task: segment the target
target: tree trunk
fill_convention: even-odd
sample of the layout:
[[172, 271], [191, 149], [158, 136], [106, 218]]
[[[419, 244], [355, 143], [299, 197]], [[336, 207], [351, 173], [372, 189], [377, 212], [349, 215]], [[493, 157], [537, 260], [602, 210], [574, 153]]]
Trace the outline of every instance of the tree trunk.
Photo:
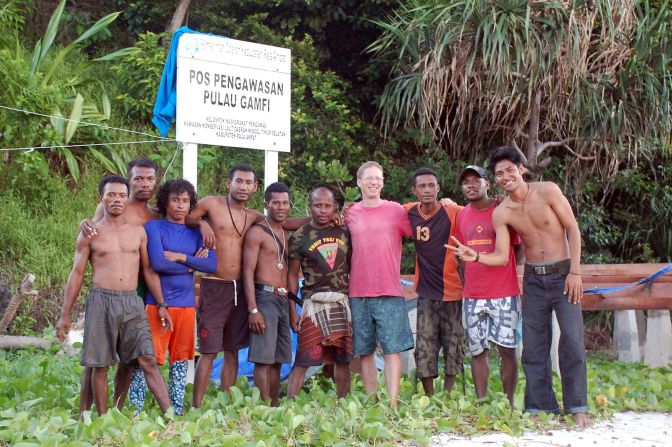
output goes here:
[[39, 348], [44, 349], [48, 349], [54, 342], [54, 340], [49, 340], [37, 337], [17, 336], [0, 336], [0, 349], [22, 349], [30, 346]]
[[166, 32], [169, 36], [173, 34], [185, 21], [190, 3], [191, 0], [179, 0], [178, 4]]
[[528, 132], [528, 138], [526, 146], [527, 168], [530, 179], [536, 178], [538, 173], [538, 155], [539, 135], [539, 131], [541, 107], [541, 92], [535, 93], [533, 101], [531, 105]]
[[20, 304], [23, 300], [25, 296], [32, 295], [37, 295], [37, 291], [32, 288], [35, 280], [35, 276], [29, 273], [24, 278], [19, 288], [18, 293], [14, 294], [10, 300], [5, 310], [2, 318], [0, 321], [0, 333], [5, 332], [13, 319]]

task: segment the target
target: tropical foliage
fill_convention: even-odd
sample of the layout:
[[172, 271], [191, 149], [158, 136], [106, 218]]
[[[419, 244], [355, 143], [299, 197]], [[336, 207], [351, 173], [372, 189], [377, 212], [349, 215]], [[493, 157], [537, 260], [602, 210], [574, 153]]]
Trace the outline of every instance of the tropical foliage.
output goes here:
[[369, 47], [379, 58], [395, 58], [390, 80], [380, 100], [384, 128], [388, 132], [401, 125], [415, 125], [432, 130], [450, 154], [457, 158], [475, 158], [485, 148], [505, 142], [522, 148], [527, 158], [527, 166], [535, 175], [551, 164], [554, 147], [572, 154], [573, 175], [584, 178], [596, 174], [602, 178], [611, 177], [625, 166], [633, 166], [643, 153], [645, 157], [669, 143], [672, 126], [672, 42], [670, 38], [672, 11], [668, 2], [555, 0], [545, 1], [509, 0], [461, 0], [446, 2], [413, 0], [406, 2], [387, 20], [378, 22], [384, 34]]
[[[528, 155], [533, 129], [530, 111], [536, 91], [542, 92], [536, 148], [546, 147], [536, 161], [550, 164], [538, 176], [559, 183], [570, 198], [584, 236], [583, 262], [647, 262], [672, 260], [672, 229], [662, 224], [672, 217], [672, 160], [669, 137], [669, 3], [662, 1], [603, 2], [497, 1], [462, 0], [458, 2], [375, 0], [285, 0], [277, 2], [235, 0], [230, 2], [190, 2], [188, 24], [194, 29], [265, 44], [289, 47], [292, 51], [292, 153], [280, 155], [280, 178], [293, 187], [297, 215], [305, 211], [305, 190], [323, 181], [337, 185], [347, 200], [357, 199], [354, 174], [359, 163], [372, 158], [385, 165], [385, 199], [411, 201], [410, 178], [416, 167], [431, 166], [438, 172], [443, 196], [463, 200], [454, 178], [467, 163], [483, 163], [491, 147], [507, 141], [516, 142]], [[140, 155], [156, 160], [168, 178], [181, 177], [181, 151], [175, 142], [119, 144], [156, 137], [150, 115], [165, 56], [166, 26], [178, 2], [123, 0], [69, 3], [11, 0], [0, 5], [0, 105], [50, 116], [33, 115], [0, 108], [0, 149], [75, 144], [82, 147], [1, 151], [0, 185], [0, 213], [0, 278], [12, 288], [28, 270], [36, 274], [41, 295], [24, 306], [12, 331], [42, 331], [52, 320], [68, 272], [77, 224], [95, 207], [97, 179], [105, 172], [125, 173], [125, 162]], [[237, 161], [263, 167], [263, 152], [199, 146], [199, 195], [222, 192], [229, 168]], [[414, 266], [412, 243], [404, 248], [403, 272], [411, 273]], [[440, 79], [449, 80], [443, 115], [439, 110], [441, 86]], [[565, 141], [573, 153], [596, 160], [582, 160], [563, 147], [542, 144]], [[261, 193], [249, 205], [261, 209]], [[609, 182], [596, 173], [612, 173]], [[592, 131], [596, 136], [591, 142], [584, 138]], [[640, 125], [640, 139], [631, 137]], [[568, 90], [579, 98], [569, 101]], [[488, 70], [501, 65], [512, 69]]]
[[[491, 397], [478, 403], [475, 398], [470, 378], [466, 379], [467, 394], [463, 396], [460, 383], [450, 395], [441, 391], [431, 398], [416, 391], [412, 379], [402, 379], [399, 410], [390, 410], [385, 394], [379, 394], [380, 401], [376, 402], [365, 395], [360, 379], [354, 378], [351, 395], [344, 399], [336, 399], [334, 385], [327, 379], [316, 377], [309, 381], [294, 401], [283, 401], [280, 408], [271, 408], [260, 402], [257, 388], [250, 388], [243, 378], [229, 396], [210, 387], [202, 408], [189, 410], [181, 417], [162, 416], [153, 399], [148, 399], [145, 412], [135, 417], [128, 408], [120, 412], [114, 409], [102, 417], [87, 414], [82, 422], [77, 421], [80, 368], [76, 357], [29, 351], [18, 352], [0, 351], [0, 384], [3, 390], [0, 399], [0, 443], [25, 446], [58, 445], [86, 446], [91, 445], [161, 446], [193, 444], [215, 446], [323, 445], [328, 446], [391, 445], [428, 445], [433, 434], [440, 432], [467, 434], [480, 434], [495, 430], [517, 435], [527, 431], [572, 426], [572, 418], [542, 417], [537, 420], [510, 407], [495, 371], [491, 377]], [[652, 411], [672, 411], [672, 368], [649, 369], [640, 364], [634, 365], [591, 358], [589, 362], [589, 402], [592, 414], [598, 418], [623, 410]], [[519, 383], [515, 404], [521, 408], [523, 383]]]
[[[66, 2], [62, 0], [52, 14], [44, 35], [36, 42], [32, 53], [28, 52], [22, 44], [21, 34], [23, 19], [17, 15], [21, 10], [11, 10], [12, 2], [4, 7], [0, 22], [7, 25], [13, 38], [7, 38], [0, 42], [0, 83], [8, 87], [1, 97], [4, 103], [17, 110], [0, 112], [2, 141], [27, 148], [73, 144], [84, 140], [97, 142], [110, 137], [105, 131], [98, 127], [80, 126], [80, 122], [99, 124], [110, 120], [111, 103], [103, 87], [103, 82], [92, 77], [90, 68], [94, 61], [90, 60], [77, 51], [85, 42], [106, 29], [117, 17], [118, 13], [109, 14], [99, 20], [70, 43], [59, 46], [55, 46]], [[75, 181], [79, 180], [82, 152], [66, 147], [59, 147], [57, 151], [51, 151], [34, 159], [42, 159], [38, 163], [65, 163], [67, 170]], [[108, 169], [115, 170], [124, 164], [119, 157], [108, 158], [99, 148], [91, 147], [87, 151]], [[108, 61], [127, 54], [134, 49], [123, 49], [95, 59], [99, 61]], [[18, 166], [25, 166], [26, 157], [18, 156], [17, 160]], [[103, 93], [94, 94], [96, 90]]]

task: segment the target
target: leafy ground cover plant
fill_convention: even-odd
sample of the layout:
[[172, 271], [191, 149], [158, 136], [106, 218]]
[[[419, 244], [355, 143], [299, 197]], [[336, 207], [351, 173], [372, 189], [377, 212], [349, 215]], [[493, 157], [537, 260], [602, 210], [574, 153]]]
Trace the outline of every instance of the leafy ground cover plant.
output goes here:
[[[347, 399], [337, 399], [332, 382], [321, 377], [312, 378], [293, 402], [284, 400], [279, 408], [272, 408], [260, 401], [259, 393], [242, 378], [230, 396], [210, 388], [202, 408], [189, 410], [181, 417], [163, 416], [154, 402], [148, 402], [145, 412], [135, 417], [130, 409], [112, 410], [101, 418], [87, 413], [82, 422], [77, 421], [79, 368], [77, 356], [55, 355], [58, 347], [52, 352], [29, 350], [0, 352], [0, 445], [33, 446], [69, 445], [74, 446], [102, 445], [119, 446], [219, 445], [224, 446], [314, 445], [339, 446], [364, 445], [428, 445], [432, 435], [443, 431], [472, 435], [496, 430], [516, 435], [526, 431], [573, 425], [571, 419], [552, 416], [533, 419], [517, 410], [512, 410], [499, 386], [495, 367], [490, 383], [491, 397], [476, 402], [470, 378], [466, 382], [467, 396], [463, 395], [460, 382], [451, 394], [440, 392], [431, 398], [423, 395], [420, 387], [416, 391], [412, 378], [406, 376], [402, 379], [399, 410], [391, 410], [383, 392], [376, 399], [366, 396], [359, 378], [353, 379], [352, 392]], [[592, 415], [597, 418], [606, 417], [615, 411], [627, 410], [646, 411], [672, 411], [672, 367], [651, 369], [639, 364], [626, 364], [592, 356], [589, 360], [589, 398]], [[524, 380], [520, 381], [516, 405], [521, 408]]]

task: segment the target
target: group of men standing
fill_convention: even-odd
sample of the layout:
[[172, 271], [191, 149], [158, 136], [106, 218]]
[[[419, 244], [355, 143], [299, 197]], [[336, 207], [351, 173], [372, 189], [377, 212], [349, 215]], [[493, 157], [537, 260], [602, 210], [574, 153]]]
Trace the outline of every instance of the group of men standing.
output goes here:
[[[67, 333], [72, 305], [80, 289], [87, 259], [93, 266], [93, 287], [88, 298], [83, 353], [82, 410], [91, 406], [86, 387], [91, 386], [98, 411], [106, 409], [108, 367], [119, 362], [115, 387], [115, 403], [123, 405], [133, 363], [140, 367], [135, 375], [144, 376], [163, 410], [182, 407], [183, 362], [193, 357], [194, 325], [185, 325], [198, 308], [198, 333], [201, 355], [196, 368], [192, 406], [200, 406], [210, 380], [214, 357], [224, 351], [221, 379], [223, 391], [234, 385], [238, 368], [238, 350], [249, 345], [249, 360], [255, 363], [254, 381], [263, 399], [279, 404], [280, 364], [292, 362], [290, 328], [299, 334], [299, 343], [287, 390], [290, 399], [300, 391], [308, 367], [332, 363], [338, 396], [346, 396], [350, 385], [350, 361], [357, 355], [366, 392], [376, 392], [378, 372], [374, 356], [379, 348], [385, 360], [384, 376], [392, 408], [397, 405], [402, 367], [400, 353], [416, 347], [417, 374], [427, 395], [434, 392], [433, 381], [438, 375], [439, 350], [443, 349], [446, 390], [452, 389], [467, 349], [472, 356], [472, 373], [478, 398], [487, 395], [489, 343], [494, 341], [500, 353], [502, 386], [512, 404], [517, 381], [516, 332], [522, 309], [515, 262], [526, 258], [523, 305], [523, 366], [526, 375], [525, 410], [532, 413], [560, 411], [551, 384], [550, 353], [551, 311], [555, 309], [562, 332], [560, 347], [564, 408], [581, 425], [588, 425], [585, 356], [581, 313], [580, 236], [570, 205], [554, 183], [528, 183], [523, 180], [524, 169], [518, 150], [502, 147], [490, 154], [489, 167], [508, 196], [501, 201], [488, 197], [489, 182], [483, 168], [469, 165], [458, 178], [467, 204], [466, 208], [438, 198], [440, 189], [437, 173], [424, 167], [413, 174], [412, 190], [419, 201], [403, 205], [382, 199], [383, 167], [375, 162], [365, 162], [356, 173], [362, 200], [340, 212], [341, 222], [333, 217], [340, 209], [332, 190], [324, 185], [309, 192], [310, 217], [289, 219], [291, 192], [281, 181], [267, 186], [264, 199], [267, 216], [244, 206], [258, 188], [256, 172], [246, 164], [232, 167], [227, 182], [229, 195], [207, 197], [197, 202], [189, 191], [164, 192], [168, 203], [181, 194], [182, 207], [159, 206], [160, 216], [155, 215], [134, 183], [134, 166], [129, 167], [130, 201], [118, 179], [101, 184], [100, 216], [82, 224], [73, 269], [66, 287], [63, 312], [57, 327], [61, 338]], [[412, 237], [416, 247], [417, 344], [413, 338], [399, 277], [403, 237]], [[147, 335], [158, 357], [170, 350], [171, 380], [169, 397], [160, 377]], [[188, 275], [189, 283], [194, 270], [203, 272], [199, 304], [193, 301], [193, 290], [172, 275]], [[141, 267], [149, 292], [142, 313], [142, 303], [133, 290]], [[135, 326], [129, 326], [126, 310], [115, 310], [120, 292], [134, 306]], [[119, 237], [119, 227], [135, 228], [138, 236], [132, 247]], [[90, 359], [91, 344], [107, 344], [105, 358]], [[93, 308], [98, 296], [109, 292], [105, 311]], [[190, 234], [188, 244], [170, 240], [182, 238], [169, 223]], [[303, 278], [301, 315], [297, 312], [300, 274]], [[105, 315], [104, 329], [92, 328], [101, 318]], [[123, 275], [110, 264], [125, 264]], [[173, 312], [173, 307], [188, 308], [190, 312]], [[182, 348], [191, 341], [191, 351]]]

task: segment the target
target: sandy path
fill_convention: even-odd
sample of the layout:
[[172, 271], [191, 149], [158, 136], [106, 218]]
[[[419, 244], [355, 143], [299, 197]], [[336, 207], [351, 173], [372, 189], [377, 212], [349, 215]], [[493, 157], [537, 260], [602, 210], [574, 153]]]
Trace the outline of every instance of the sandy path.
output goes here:
[[467, 438], [449, 434], [442, 434], [432, 437], [432, 447], [503, 446], [534, 447], [560, 446], [565, 447], [594, 447], [598, 446], [619, 447], [655, 447], [672, 446], [672, 414], [666, 413], [639, 413], [628, 412], [615, 414], [611, 420], [601, 421], [590, 428], [585, 430], [554, 430], [542, 433], [526, 433], [519, 438], [499, 433]]

